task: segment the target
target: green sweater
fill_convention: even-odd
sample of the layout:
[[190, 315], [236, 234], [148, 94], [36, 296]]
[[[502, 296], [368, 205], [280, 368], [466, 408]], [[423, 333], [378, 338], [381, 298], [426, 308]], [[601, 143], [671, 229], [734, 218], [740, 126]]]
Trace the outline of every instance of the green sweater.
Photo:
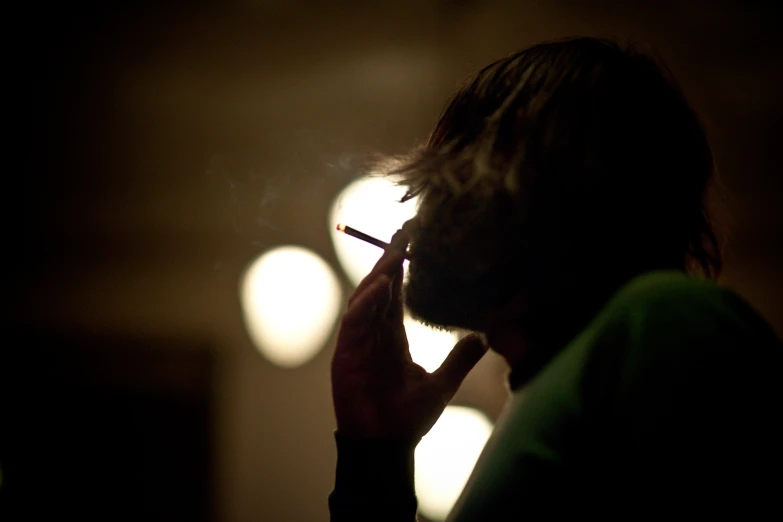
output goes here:
[[[779, 471], [781, 430], [777, 421], [780, 394], [775, 385], [783, 346], [768, 325], [737, 294], [709, 282], [695, 280], [680, 272], [657, 272], [639, 276], [619, 291], [581, 334], [572, 340], [522, 389], [510, 378], [513, 392], [449, 520], [454, 522], [547, 519], [567, 514], [633, 520], [653, 516], [670, 518], [741, 515], [743, 519], [778, 508], [774, 486]], [[416, 504], [413, 486], [413, 445], [400, 441], [351, 441], [336, 434], [338, 453], [336, 484], [330, 498], [331, 521], [376, 520], [411, 522], [415, 519]]]

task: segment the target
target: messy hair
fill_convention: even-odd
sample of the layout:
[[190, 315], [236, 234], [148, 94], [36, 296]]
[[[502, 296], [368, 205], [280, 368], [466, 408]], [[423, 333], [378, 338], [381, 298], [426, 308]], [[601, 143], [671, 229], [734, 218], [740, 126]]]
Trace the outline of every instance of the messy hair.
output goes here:
[[629, 275], [652, 269], [689, 270], [716, 279], [723, 268], [720, 248], [706, 200], [708, 188], [715, 175], [713, 155], [702, 125], [667, 68], [659, 60], [631, 45], [624, 48], [613, 41], [582, 37], [538, 44], [486, 66], [459, 88], [447, 104], [425, 145], [391, 164], [386, 172], [397, 176], [408, 190], [404, 200], [419, 196], [422, 203], [439, 210], [441, 218], [451, 212], [479, 216], [490, 208], [495, 219], [505, 219], [504, 238], [512, 238], [514, 257], [523, 258], [543, 249], [571, 259], [585, 257], [585, 252], [602, 252], [603, 257], [623, 264]]

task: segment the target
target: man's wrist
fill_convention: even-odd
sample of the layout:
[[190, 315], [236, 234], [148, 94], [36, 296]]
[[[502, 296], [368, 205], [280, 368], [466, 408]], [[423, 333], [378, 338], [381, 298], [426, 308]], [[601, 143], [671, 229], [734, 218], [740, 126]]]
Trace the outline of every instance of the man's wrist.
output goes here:
[[369, 517], [373, 520], [395, 522], [412, 522], [416, 520], [417, 503], [414, 485], [414, 454], [416, 443], [408, 440], [392, 439], [373, 439], [344, 436], [336, 432], [335, 437], [338, 451], [335, 487], [329, 497], [329, 505], [332, 522], [345, 522], [364, 521]]
[[334, 434], [337, 447], [338, 460], [337, 464], [335, 490], [344, 488], [354, 494], [362, 494], [383, 495], [385, 491], [396, 495], [404, 494], [414, 496], [414, 455], [416, 442], [411, 440], [366, 438], [344, 435], [338, 431]]

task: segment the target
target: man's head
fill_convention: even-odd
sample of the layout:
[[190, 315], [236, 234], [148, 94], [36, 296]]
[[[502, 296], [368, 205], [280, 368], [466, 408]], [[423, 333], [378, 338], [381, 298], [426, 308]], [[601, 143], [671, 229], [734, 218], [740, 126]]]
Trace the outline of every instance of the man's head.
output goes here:
[[406, 158], [392, 170], [408, 188], [408, 197], [419, 196], [420, 206], [410, 245], [413, 253], [405, 302], [416, 317], [437, 325], [484, 330], [488, 316], [515, 303], [521, 325], [535, 334], [556, 324], [586, 320], [626, 280], [648, 270], [697, 268], [713, 278], [719, 273], [722, 259], [703, 200], [714, 170], [712, 154], [701, 125], [678, 87], [663, 67], [645, 55], [604, 40], [579, 38], [536, 45], [485, 67], [456, 92], [444, 110], [426, 145]]

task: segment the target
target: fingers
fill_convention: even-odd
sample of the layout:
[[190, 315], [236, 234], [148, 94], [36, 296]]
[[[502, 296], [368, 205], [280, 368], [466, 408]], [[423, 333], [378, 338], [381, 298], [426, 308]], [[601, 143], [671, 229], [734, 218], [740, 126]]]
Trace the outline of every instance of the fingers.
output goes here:
[[[369, 274], [360, 283], [348, 301], [348, 306], [343, 318], [341, 333], [347, 339], [358, 338], [366, 334], [378, 318], [402, 322], [402, 302], [400, 298], [402, 290], [404, 251], [409, 241], [409, 234], [400, 230], [394, 236], [389, 246]], [[338, 351], [342, 351], [342, 344], [338, 342]]]
[[409, 240], [408, 233], [399, 230], [393, 237], [389, 247], [385, 251], [371, 271], [359, 284], [348, 302], [349, 306], [380, 274], [386, 274], [393, 279], [397, 268], [401, 271], [405, 253], [405, 249]]
[[482, 335], [475, 334], [470, 334], [459, 341], [442, 364], [433, 374], [443, 387], [447, 400], [450, 400], [456, 392], [463, 380], [488, 350], [488, 346]]
[[391, 299], [391, 281], [387, 275], [381, 274], [350, 304], [343, 318], [334, 357], [338, 359], [346, 357], [350, 360], [361, 360], [369, 355], [377, 346], [378, 320]]
[[[393, 319], [401, 319], [403, 315], [402, 284], [403, 282], [403, 265], [400, 263], [394, 266], [392, 274], [391, 293], [391, 300], [386, 314]], [[410, 238], [408, 233], [404, 229], [399, 231], [392, 239], [390, 247], [403, 253], [406, 249]]]
[[376, 316], [379, 312], [387, 307], [391, 297], [390, 286], [391, 280], [387, 274], [381, 274], [368, 284], [361, 294], [355, 294], [355, 298], [350, 303], [343, 317], [343, 325], [349, 327], [364, 326]]
[[386, 275], [390, 281], [394, 273], [394, 269], [397, 265], [402, 266], [403, 254], [388, 250], [383, 255], [370, 273], [361, 281], [348, 301], [349, 306], [367, 289], [375, 282], [380, 275]]

